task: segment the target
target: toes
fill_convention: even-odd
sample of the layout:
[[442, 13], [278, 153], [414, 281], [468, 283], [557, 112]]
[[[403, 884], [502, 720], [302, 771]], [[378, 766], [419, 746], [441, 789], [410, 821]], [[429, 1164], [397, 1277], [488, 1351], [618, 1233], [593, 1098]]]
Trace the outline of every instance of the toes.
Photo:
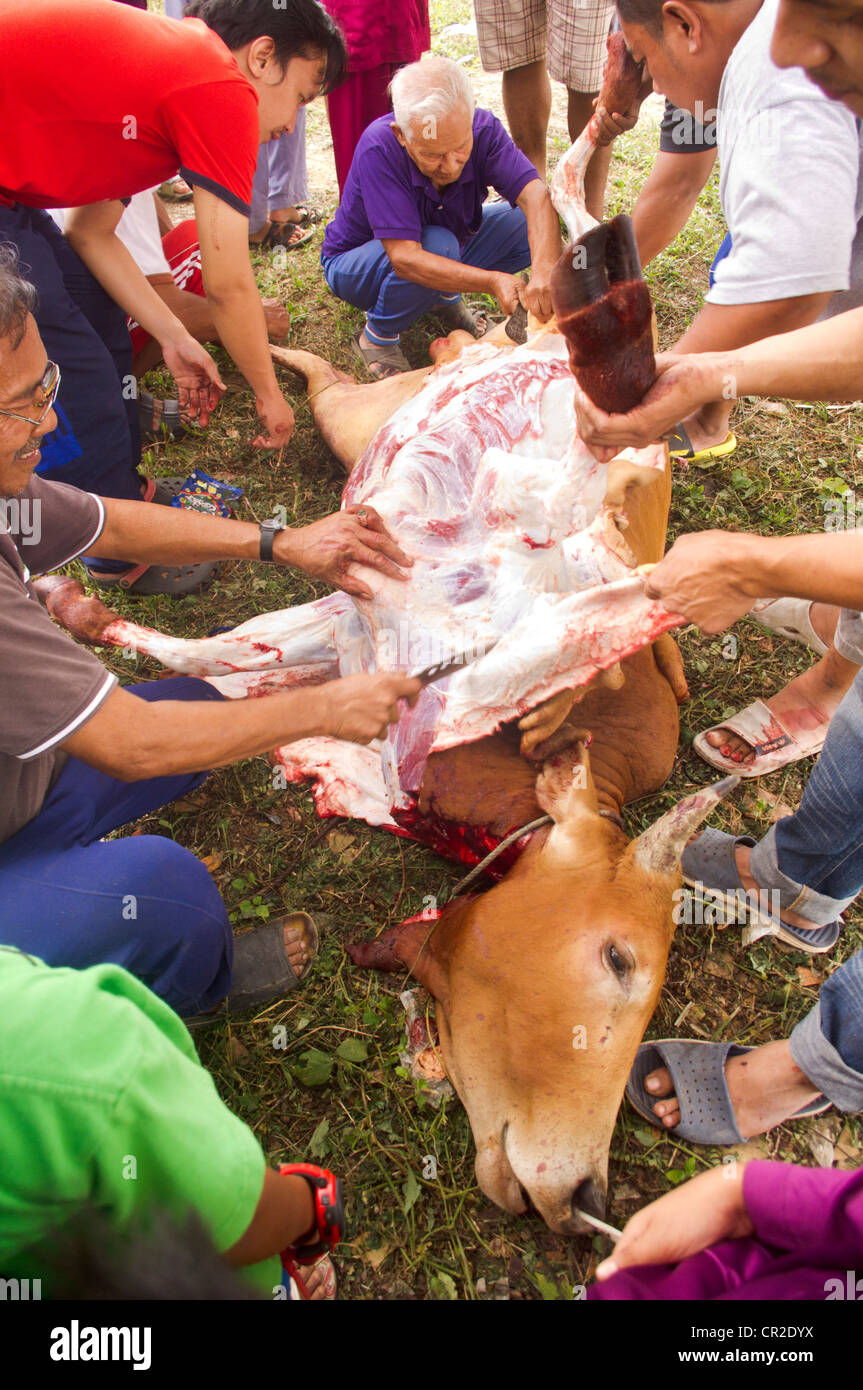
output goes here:
[[667, 1096], [673, 1094], [673, 1084], [669, 1071], [663, 1067], [650, 1073], [645, 1079], [645, 1088], [652, 1094], [659, 1096]]

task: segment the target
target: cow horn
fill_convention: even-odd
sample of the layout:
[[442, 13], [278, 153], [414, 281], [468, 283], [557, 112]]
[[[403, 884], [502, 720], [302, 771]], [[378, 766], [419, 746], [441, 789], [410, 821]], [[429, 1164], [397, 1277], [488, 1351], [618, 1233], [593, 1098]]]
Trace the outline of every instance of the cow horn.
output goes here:
[[739, 776], [733, 775], [687, 796], [651, 826], [634, 843], [634, 858], [640, 866], [654, 872], [670, 876], [678, 868], [684, 848], [710, 812], [740, 781]]

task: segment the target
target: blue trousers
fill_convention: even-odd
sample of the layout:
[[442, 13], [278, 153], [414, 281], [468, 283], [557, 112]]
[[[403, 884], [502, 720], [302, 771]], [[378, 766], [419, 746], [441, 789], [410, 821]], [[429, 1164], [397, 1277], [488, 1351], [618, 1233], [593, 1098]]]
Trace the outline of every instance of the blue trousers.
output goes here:
[[58, 400], [58, 428], [42, 440], [38, 474], [110, 497], [140, 499], [140, 480], [136, 471], [142, 452], [132, 369], [132, 347], [124, 312], [105, 292], [45, 212], [16, 205], [12, 208], [0, 207], [0, 242], [11, 242], [18, 248], [24, 276], [39, 290], [35, 317], [48, 357], [60, 366], [63, 379]]
[[[442, 301], [456, 303], [460, 296], [425, 287], [397, 276], [381, 242], [374, 240], [361, 246], [328, 258], [322, 265], [327, 284], [339, 298], [367, 312], [366, 332], [377, 342], [393, 342], [422, 315]], [[484, 206], [482, 227], [462, 250], [454, 234], [443, 227], [429, 226], [422, 233], [423, 250], [474, 267], [516, 273], [528, 267], [531, 259], [525, 216], [521, 210], [502, 202]]]
[[260, 146], [251, 198], [250, 233], [259, 232], [268, 220], [271, 211], [297, 205], [308, 199], [306, 155], [306, 112], [304, 107], [299, 107], [294, 130]]
[[[143, 835], [102, 842], [101, 837], [195, 789], [208, 773], [178, 775], [125, 783], [70, 757], [36, 817], [0, 847], [0, 941], [42, 958], [50, 965], [82, 968], [106, 961], [124, 966], [184, 1017], [218, 1004], [230, 989], [233, 945], [232, 928], [222, 899], [205, 866], [189, 851], [164, 836]], [[197, 678], [180, 677], [128, 687], [141, 700], [214, 701], [224, 697]]]
[[[761, 889], [778, 890], [780, 907], [798, 912], [815, 923], [829, 923], [858, 896], [863, 886], [863, 674], [862, 670], [831, 720], [824, 747], [810, 775], [798, 811], [776, 823], [751, 851], [750, 871]], [[823, 983], [816, 1006], [791, 1033], [791, 1055], [804, 1074], [842, 1111], [863, 1111], [863, 951], [857, 951]], [[849, 651], [858, 660], [863, 654]]]

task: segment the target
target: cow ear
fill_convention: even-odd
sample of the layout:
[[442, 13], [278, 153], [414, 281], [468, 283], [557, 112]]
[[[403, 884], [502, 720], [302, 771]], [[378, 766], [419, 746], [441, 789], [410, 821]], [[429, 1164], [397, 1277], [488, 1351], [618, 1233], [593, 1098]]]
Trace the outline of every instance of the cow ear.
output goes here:
[[389, 929], [371, 941], [351, 943], [346, 947], [355, 965], [395, 973], [408, 972], [438, 1000], [447, 1003], [448, 993], [446, 974], [435, 948], [439, 920], [449, 909], [409, 919]]
[[739, 777], [732, 776], [686, 797], [644, 832], [632, 845], [631, 851], [635, 860], [641, 867], [653, 872], [669, 876], [677, 873], [684, 848], [716, 805], [739, 783]]

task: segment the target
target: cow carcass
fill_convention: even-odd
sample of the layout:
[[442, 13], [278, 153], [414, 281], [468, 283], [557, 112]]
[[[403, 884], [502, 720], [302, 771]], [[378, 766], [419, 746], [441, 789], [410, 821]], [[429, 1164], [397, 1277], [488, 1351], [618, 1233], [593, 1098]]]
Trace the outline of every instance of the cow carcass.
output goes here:
[[[359, 964], [411, 972], [434, 993], [446, 1069], [467, 1109], [477, 1146], [477, 1176], [486, 1193], [510, 1212], [535, 1207], [555, 1231], [584, 1231], [580, 1212], [602, 1213], [610, 1138], [628, 1072], [664, 979], [681, 851], [724, 787], [689, 797], [633, 842], [622, 827], [623, 804], [658, 789], [672, 769], [685, 684], [670, 630], [679, 619], [646, 599], [635, 569], [662, 556], [671, 489], [666, 448], [630, 451], [607, 467], [597, 464], [577, 437], [566, 343], [553, 324], [535, 328], [522, 348], [497, 331], [477, 344], [459, 333], [434, 345], [435, 366], [381, 383], [360, 386], [312, 354], [273, 348], [275, 360], [304, 375], [319, 431], [350, 472], [343, 501], [373, 504], [415, 563], [407, 584], [361, 570], [374, 598], [356, 601], [338, 592], [306, 606], [258, 617], [225, 634], [196, 641], [174, 639], [119, 618], [67, 580], [56, 581], [48, 601], [56, 616], [86, 641], [132, 647], [177, 671], [204, 676], [230, 697], [264, 696], [272, 689], [318, 683], [361, 670], [415, 668], [452, 652], [473, 651], [477, 659], [426, 691], [385, 741], [363, 748], [330, 739], [302, 739], [274, 753], [289, 780], [310, 779], [319, 813], [357, 816], [470, 862], [546, 811], [552, 824], [520, 838], [494, 867], [501, 880], [486, 893], [450, 903], [436, 921], [406, 922], [351, 950]], [[589, 127], [575, 165], [592, 144]]]

